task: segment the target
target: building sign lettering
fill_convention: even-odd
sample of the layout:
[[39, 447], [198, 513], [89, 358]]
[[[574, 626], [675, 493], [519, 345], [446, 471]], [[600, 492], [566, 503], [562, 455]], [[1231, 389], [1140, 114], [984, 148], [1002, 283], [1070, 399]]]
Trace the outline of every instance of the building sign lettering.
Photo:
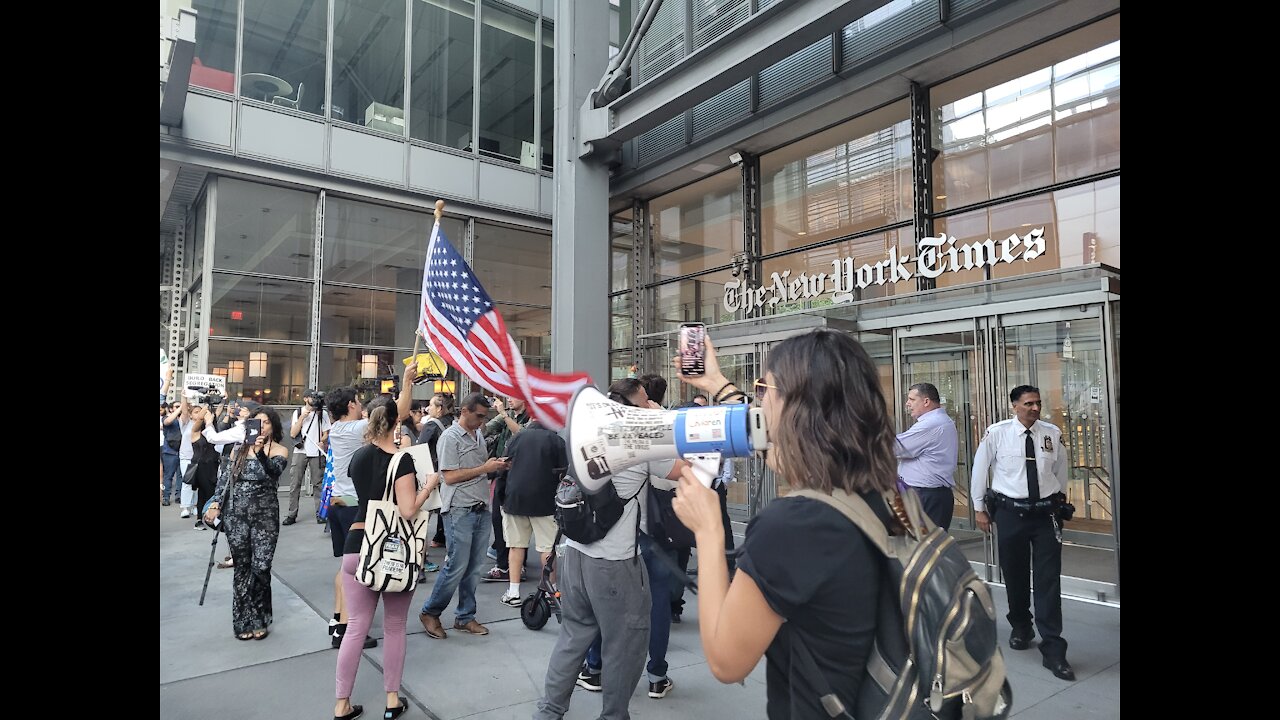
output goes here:
[[[1045, 253], [1044, 228], [1039, 227], [1022, 236], [1012, 235], [998, 243], [992, 239], [956, 246], [956, 237], [944, 234], [921, 239], [918, 256], [913, 261], [909, 253], [901, 254], [896, 246], [889, 249], [889, 258], [874, 263], [856, 266], [854, 256], [832, 260], [831, 273], [815, 273], [803, 272], [792, 278], [790, 269], [772, 273], [768, 285], [753, 286], [742, 280], [733, 280], [725, 284], [723, 302], [726, 310], [732, 312], [742, 309], [749, 315], [778, 304], [815, 298], [830, 292], [832, 304], [852, 302], [855, 289], [909, 280], [916, 275], [934, 279], [947, 272], [956, 272], [1022, 260], [1027, 263]], [[913, 262], [917, 265], [914, 271], [907, 266]]]

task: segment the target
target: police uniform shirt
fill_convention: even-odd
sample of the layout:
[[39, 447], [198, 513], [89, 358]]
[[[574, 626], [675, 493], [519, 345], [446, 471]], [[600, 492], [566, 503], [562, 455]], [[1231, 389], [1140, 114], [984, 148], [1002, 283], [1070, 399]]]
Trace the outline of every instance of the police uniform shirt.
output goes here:
[[[1026, 468], [1026, 427], [1016, 419], [1008, 419], [990, 426], [980, 444], [974, 461], [971, 497], [975, 511], [985, 511], [985, 496], [989, 476], [994, 491], [1013, 499], [1028, 499]], [[1038, 486], [1041, 499], [1065, 490], [1067, 453], [1062, 446], [1061, 433], [1057, 426], [1038, 419], [1031, 428], [1038, 478]]]

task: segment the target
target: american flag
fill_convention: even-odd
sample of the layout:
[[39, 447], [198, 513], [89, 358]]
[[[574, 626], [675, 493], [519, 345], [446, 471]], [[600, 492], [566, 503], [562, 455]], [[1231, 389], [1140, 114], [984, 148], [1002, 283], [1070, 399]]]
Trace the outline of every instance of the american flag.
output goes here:
[[564, 427], [568, 404], [577, 388], [590, 384], [590, 377], [584, 373], [557, 375], [526, 367], [517, 345], [508, 333], [503, 320], [472, 270], [451, 244], [437, 220], [429, 242], [423, 280], [420, 326], [424, 337], [436, 353], [475, 382], [500, 394], [525, 401], [531, 414], [549, 429], [558, 430]]

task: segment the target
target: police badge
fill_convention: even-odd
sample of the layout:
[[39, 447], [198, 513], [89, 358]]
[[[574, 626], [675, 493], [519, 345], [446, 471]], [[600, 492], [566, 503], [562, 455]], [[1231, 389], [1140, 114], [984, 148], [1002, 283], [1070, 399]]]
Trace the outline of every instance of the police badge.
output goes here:
[[1045, 435], [1043, 439], [1043, 450], [1047, 453], [1053, 452], [1053, 442], [1051, 436]]

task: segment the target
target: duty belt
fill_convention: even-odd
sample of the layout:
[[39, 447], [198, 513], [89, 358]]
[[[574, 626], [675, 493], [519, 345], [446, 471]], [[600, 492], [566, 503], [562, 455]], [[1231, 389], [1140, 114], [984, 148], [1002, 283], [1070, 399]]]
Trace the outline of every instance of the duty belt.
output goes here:
[[1023, 499], [1012, 498], [999, 493], [994, 493], [999, 502], [1007, 508], [1017, 512], [1024, 513], [1047, 514], [1052, 512], [1061, 503], [1057, 495], [1034, 501]]

